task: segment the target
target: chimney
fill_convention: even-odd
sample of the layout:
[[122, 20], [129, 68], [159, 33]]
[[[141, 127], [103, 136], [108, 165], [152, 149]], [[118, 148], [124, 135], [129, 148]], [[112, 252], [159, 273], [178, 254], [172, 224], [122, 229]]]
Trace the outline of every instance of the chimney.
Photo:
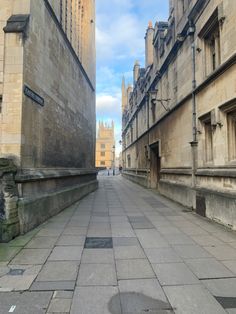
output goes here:
[[134, 65], [133, 72], [133, 85], [135, 86], [136, 83], [138, 79], [139, 75], [140, 66], [139, 61], [136, 61]]
[[122, 113], [124, 112], [127, 106], [127, 93], [125, 81], [125, 77], [123, 75], [122, 82], [122, 89], [121, 87], [122, 91]]
[[154, 36], [154, 29], [151, 21], [150, 21], [148, 26], [145, 38], [145, 53], [146, 59], [145, 66], [146, 68], [151, 65], [153, 64], [154, 56], [153, 42]]
[[132, 91], [133, 93], [133, 88], [131, 84], [129, 84], [127, 90], [127, 106], [129, 109], [129, 102]]

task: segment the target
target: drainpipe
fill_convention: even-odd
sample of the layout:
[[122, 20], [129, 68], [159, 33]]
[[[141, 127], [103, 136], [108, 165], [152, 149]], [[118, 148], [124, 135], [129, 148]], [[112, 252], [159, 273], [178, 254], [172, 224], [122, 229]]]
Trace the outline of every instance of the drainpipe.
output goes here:
[[[148, 132], [148, 143], [147, 143], [145, 155], [146, 155], [146, 162], [147, 182], [147, 186], [149, 189], [150, 181], [150, 168], [151, 166], [149, 158], [150, 158], [149, 153], [150, 155], [149, 149], [150, 151], [149, 143], [150, 145], [150, 133]], [[149, 130], [150, 126], [149, 113], [149, 101], [150, 97], [149, 92], [146, 92], [146, 96], [147, 112], [147, 130]]]
[[[197, 161], [198, 146], [197, 133], [197, 118], [196, 97], [196, 86], [197, 88], [196, 79], [196, 47], [194, 39], [195, 28], [194, 26], [190, 24], [189, 30], [188, 34], [192, 37], [192, 43], [191, 47], [192, 55], [192, 142], [190, 143], [192, 148], [192, 187], [193, 191], [195, 190], [196, 186], [196, 181]], [[193, 194], [193, 208], [195, 208], [195, 198]]]

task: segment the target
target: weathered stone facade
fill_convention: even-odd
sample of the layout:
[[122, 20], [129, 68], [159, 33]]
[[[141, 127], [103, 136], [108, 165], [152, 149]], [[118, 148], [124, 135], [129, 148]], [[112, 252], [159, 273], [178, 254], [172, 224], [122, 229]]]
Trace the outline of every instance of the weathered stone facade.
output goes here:
[[[124, 174], [128, 178], [145, 186], [159, 189], [161, 193], [195, 210], [199, 213], [235, 229], [236, 225], [236, 82], [236, 40], [234, 33], [236, 10], [236, 2], [228, 0], [179, 0], [170, 2], [170, 16], [168, 22], [157, 22], [154, 28], [150, 24], [147, 30], [146, 39], [146, 52], [153, 52], [153, 63], [149, 64], [150, 56], [146, 60], [146, 67], [139, 69], [139, 75], [132, 92], [123, 90], [123, 154]], [[150, 35], [153, 39], [150, 44]]]
[[[12, 159], [17, 166], [18, 170], [15, 180], [18, 188], [19, 198], [19, 215], [21, 232], [25, 232], [77, 200], [84, 195], [97, 187], [96, 174], [94, 169], [95, 161], [95, 139], [96, 135], [95, 106], [95, 4], [94, 0], [83, 2], [75, 0], [71, 1], [27, 0], [2, 0], [0, 10], [0, 98], [1, 104], [0, 121], [0, 155], [5, 158]], [[64, 15], [66, 15], [70, 25], [65, 26]], [[72, 6], [77, 10], [71, 10]], [[86, 58], [81, 57], [86, 54]]]
[[115, 139], [114, 126], [114, 122], [111, 123], [111, 125], [107, 123], [101, 122], [99, 122], [98, 131], [96, 142], [96, 167], [99, 168], [105, 168], [109, 169], [115, 167]]

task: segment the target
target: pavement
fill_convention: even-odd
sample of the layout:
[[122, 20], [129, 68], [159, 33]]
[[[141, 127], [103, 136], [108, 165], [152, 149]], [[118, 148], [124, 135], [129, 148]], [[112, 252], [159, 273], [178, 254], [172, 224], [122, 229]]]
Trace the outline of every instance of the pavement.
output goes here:
[[236, 233], [197, 215], [152, 191], [147, 190], [124, 179], [120, 176], [99, 176], [99, 189], [26, 235], [18, 237], [9, 243], [0, 245], [0, 313], [29, 314], [53, 313], [76, 314], [213, 314], [236, 314]]

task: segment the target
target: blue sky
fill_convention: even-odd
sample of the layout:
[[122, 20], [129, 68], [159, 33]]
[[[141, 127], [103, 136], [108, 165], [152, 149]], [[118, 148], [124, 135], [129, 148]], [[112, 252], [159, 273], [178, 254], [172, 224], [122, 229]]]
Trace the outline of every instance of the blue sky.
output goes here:
[[114, 120], [116, 129], [117, 153], [120, 149], [118, 142], [121, 138], [121, 79], [124, 74], [126, 78], [126, 83], [132, 83], [132, 71], [135, 60], [139, 60], [143, 66], [144, 62], [144, 55], [145, 47], [144, 38], [147, 26], [150, 19], [154, 25], [156, 21], [165, 21], [168, 17], [168, 6], [169, 0], [97, 0], [96, 32], [97, 52], [97, 120], [109, 121]]

